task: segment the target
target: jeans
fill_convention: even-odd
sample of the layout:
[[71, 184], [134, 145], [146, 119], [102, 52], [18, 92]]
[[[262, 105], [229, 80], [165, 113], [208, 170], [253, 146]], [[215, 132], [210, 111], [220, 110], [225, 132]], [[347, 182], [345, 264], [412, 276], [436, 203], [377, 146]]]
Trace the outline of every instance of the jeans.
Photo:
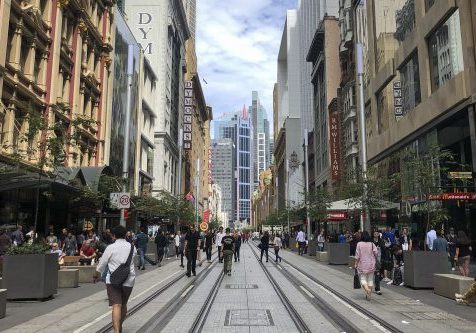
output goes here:
[[240, 246], [236, 247], [235, 246], [234, 253], [234, 257], [235, 261], [240, 260]]
[[176, 256], [176, 258], [178, 258], [180, 253], [179, 248], [179, 246], [175, 246]]
[[158, 247], [157, 250], [157, 262], [160, 264], [162, 262], [164, 255], [165, 251], [163, 247]]
[[209, 260], [210, 261], [212, 257], [212, 248], [213, 247], [209, 246], [207, 247], [206, 248], [206, 254], [207, 260]]
[[261, 262], [263, 258], [263, 254], [266, 253], [266, 262], [268, 262], [268, 247], [263, 247], [262, 249], [261, 247], [261, 253], [260, 260]]
[[196, 270], [197, 251], [198, 250], [189, 250], [187, 256], [187, 273], [189, 276], [191, 272], [192, 273], [195, 274]]
[[146, 249], [144, 248], [138, 248], [139, 256], [139, 267], [143, 268], [145, 265], [145, 253]]
[[380, 291], [380, 286], [381, 276], [379, 271], [377, 269], [374, 273], [374, 277], [375, 289], [376, 293], [378, 291]]
[[223, 251], [224, 263], [224, 273], [231, 273], [232, 266], [233, 250], [225, 250]]
[[280, 248], [278, 247], [274, 247], [274, 250], [276, 258], [276, 262], [278, 262], [278, 260], [282, 261], [282, 259], [279, 255]]
[[298, 242], [299, 246], [298, 249], [298, 253], [299, 255], [303, 255], [305, 252], [306, 242]]
[[218, 252], [219, 262], [222, 262], [223, 260], [221, 253], [221, 250], [222, 246], [218, 246]]

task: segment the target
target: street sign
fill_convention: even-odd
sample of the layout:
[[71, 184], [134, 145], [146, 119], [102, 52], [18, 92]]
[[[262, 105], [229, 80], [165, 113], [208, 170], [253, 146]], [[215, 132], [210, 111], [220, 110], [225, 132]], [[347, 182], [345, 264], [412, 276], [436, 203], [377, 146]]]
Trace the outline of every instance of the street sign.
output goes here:
[[472, 192], [460, 192], [458, 193], [445, 193], [429, 194], [428, 199], [431, 200], [440, 200], [447, 201], [452, 200], [471, 201], [475, 201], [476, 199], [476, 193]]
[[128, 192], [115, 192], [110, 194], [110, 203], [112, 208], [121, 209], [129, 209], [130, 207], [130, 193]]
[[208, 223], [204, 222], [202, 222], [199, 227], [200, 227], [200, 230], [203, 231], [207, 231], [208, 229]]
[[463, 171], [465, 172], [449, 172], [448, 174], [448, 178], [453, 179], [473, 179], [473, 172], [467, 171]]

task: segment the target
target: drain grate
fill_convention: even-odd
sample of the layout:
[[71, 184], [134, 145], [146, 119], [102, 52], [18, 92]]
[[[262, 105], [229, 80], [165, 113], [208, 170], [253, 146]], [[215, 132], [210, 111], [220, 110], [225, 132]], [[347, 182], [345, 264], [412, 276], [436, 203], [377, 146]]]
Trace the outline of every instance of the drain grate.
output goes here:
[[275, 326], [271, 315], [270, 310], [266, 309], [265, 310], [261, 309], [236, 309], [234, 310], [227, 310], [225, 320], [225, 326]]
[[402, 312], [400, 313], [413, 320], [458, 320], [460, 319], [456, 316], [449, 313], [443, 312]]
[[225, 289], [258, 289], [258, 285], [254, 284], [226, 284], [225, 287]]
[[375, 299], [376, 302], [381, 304], [384, 305], [402, 305], [409, 306], [407, 305], [416, 306], [425, 305], [421, 302], [416, 300], [410, 299]]

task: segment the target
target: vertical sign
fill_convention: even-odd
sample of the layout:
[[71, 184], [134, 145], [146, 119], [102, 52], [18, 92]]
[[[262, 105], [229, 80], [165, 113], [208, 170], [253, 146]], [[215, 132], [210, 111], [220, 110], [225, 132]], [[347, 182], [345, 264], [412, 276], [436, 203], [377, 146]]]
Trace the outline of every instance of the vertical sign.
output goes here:
[[192, 147], [192, 132], [193, 110], [193, 81], [185, 81], [185, 106], [183, 124], [183, 129], [184, 135], [183, 140], [183, 146], [184, 150], [190, 150]]
[[403, 103], [402, 92], [401, 81], [395, 81], [393, 84], [394, 105], [394, 114], [397, 121], [400, 120], [403, 116]]
[[340, 147], [340, 128], [338, 114], [334, 112], [329, 112], [329, 119], [330, 136], [329, 140], [330, 142], [331, 168], [331, 177], [333, 181], [338, 181], [341, 176], [341, 170]]

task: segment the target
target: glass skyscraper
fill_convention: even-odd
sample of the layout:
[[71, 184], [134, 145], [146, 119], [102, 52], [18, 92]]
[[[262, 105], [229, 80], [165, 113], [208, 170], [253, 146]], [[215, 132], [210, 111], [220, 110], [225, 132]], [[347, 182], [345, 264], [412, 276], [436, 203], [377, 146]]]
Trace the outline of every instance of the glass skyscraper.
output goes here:
[[252, 91], [252, 104], [250, 107], [250, 112], [252, 121], [253, 135], [253, 177], [254, 189], [259, 185], [259, 176], [260, 172], [266, 170], [271, 163], [270, 156], [269, 122], [268, 122], [265, 108], [261, 105], [257, 91]]

